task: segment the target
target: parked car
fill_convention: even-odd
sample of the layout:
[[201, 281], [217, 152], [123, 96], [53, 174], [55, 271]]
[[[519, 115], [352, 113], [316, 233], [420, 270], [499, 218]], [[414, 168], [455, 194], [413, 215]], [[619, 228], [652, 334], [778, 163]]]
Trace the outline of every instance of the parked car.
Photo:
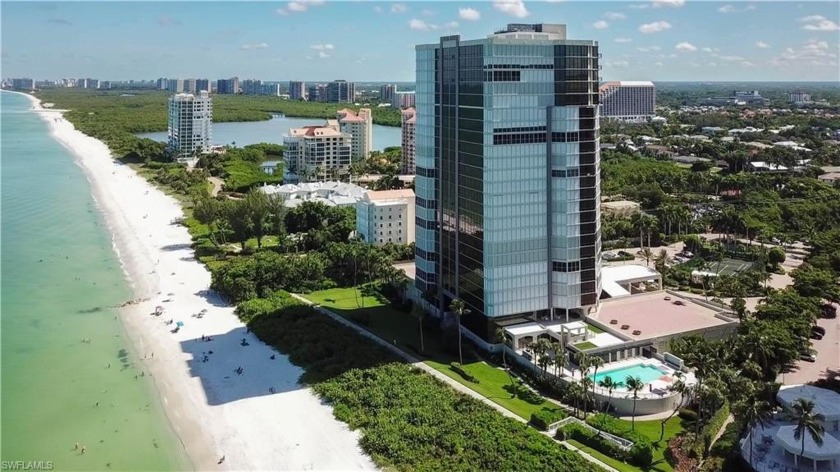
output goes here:
[[810, 334], [810, 338], [816, 340], [820, 340], [822, 339], [824, 335], [819, 333], [815, 331], [812, 331]]
[[822, 313], [822, 317], [825, 318], [829, 318], [831, 319], [836, 318], [837, 314], [837, 309], [831, 304], [823, 304], [821, 307]]
[[825, 328], [824, 328], [820, 326], [812, 326], [811, 329], [812, 332], [820, 334], [821, 336], [825, 336], [826, 332]]
[[811, 351], [813, 352], [806, 352], [800, 353], [800, 359], [803, 360], [810, 362], [816, 362], [816, 352]]
[[631, 257], [633, 256], [629, 253], [625, 251], [618, 251], [618, 256], [625, 257]]
[[606, 259], [614, 259], [618, 257], [615, 252], [605, 252], [604, 254], [603, 252], [603, 257]]

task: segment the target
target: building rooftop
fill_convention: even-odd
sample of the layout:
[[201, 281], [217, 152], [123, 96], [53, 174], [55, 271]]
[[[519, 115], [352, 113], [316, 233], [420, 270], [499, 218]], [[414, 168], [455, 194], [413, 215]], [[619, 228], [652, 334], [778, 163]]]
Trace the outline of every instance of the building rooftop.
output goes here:
[[367, 191], [365, 195], [367, 200], [374, 201], [383, 201], [407, 198], [414, 198], [415, 196], [414, 191], [410, 189], [400, 189], [396, 190], [374, 191]]
[[655, 87], [654, 83], [650, 81], [610, 81], [602, 84], [599, 88], [599, 90], [603, 90], [610, 87], [621, 86], [646, 87]]
[[[730, 323], [727, 319], [717, 317], [718, 312], [694, 302], [670, 295], [666, 292], [659, 291], [654, 293], [638, 295], [612, 300], [602, 301], [600, 310], [593, 318], [617, 332], [633, 340], [643, 340], [714, 327]], [[632, 275], [638, 270], [641, 276], [641, 269], [628, 269], [626, 275]], [[634, 266], [616, 266], [616, 270]], [[606, 271], [606, 266], [602, 271], [602, 278]], [[628, 329], [620, 329], [627, 324]], [[645, 269], [645, 266], [635, 266]]]
[[329, 126], [313, 125], [315, 126], [306, 126], [302, 128], [294, 128], [290, 129], [290, 136], [297, 137], [339, 137], [343, 135], [341, 132]]

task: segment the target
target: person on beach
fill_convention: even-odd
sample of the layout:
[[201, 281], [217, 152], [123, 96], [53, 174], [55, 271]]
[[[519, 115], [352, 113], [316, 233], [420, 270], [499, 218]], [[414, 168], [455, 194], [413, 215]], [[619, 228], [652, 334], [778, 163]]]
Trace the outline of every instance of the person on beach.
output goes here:
[[225, 460], [226, 455], [224, 455], [219, 459], [218, 464], [222, 464]]
[[79, 444], [77, 441], [75, 444], [74, 450], [79, 450]]
[[82, 455], [85, 454], [86, 450], [86, 447], [84, 446], [82, 446], [80, 452]]

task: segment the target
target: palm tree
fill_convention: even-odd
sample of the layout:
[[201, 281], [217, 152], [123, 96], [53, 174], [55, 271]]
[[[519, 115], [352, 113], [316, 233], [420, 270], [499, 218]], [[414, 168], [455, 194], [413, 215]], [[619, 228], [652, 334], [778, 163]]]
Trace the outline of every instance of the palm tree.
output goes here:
[[[603, 358], [595, 356], [592, 356], [589, 362], [590, 366], [594, 369], [593, 378], [594, 379], [597, 378], [597, 372], [599, 368], [604, 366], [605, 362]], [[595, 389], [596, 385], [593, 379], [592, 392], [593, 394], [593, 400], [595, 396]]]
[[802, 398], [798, 398], [793, 402], [788, 419], [796, 424], [794, 432], [794, 439], [801, 439], [801, 448], [800, 459], [804, 454], [804, 449], [805, 433], [809, 434], [814, 442], [818, 446], [822, 446], [825, 432], [822, 424], [825, 420], [824, 416], [818, 413], [814, 413], [815, 402]]
[[608, 414], [611, 404], [611, 395], [613, 390], [622, 386], [622, 383], [614, 381], [611, 376], [605, 376], [605, 378], [598, 382], [598, 385], [603, 388], [608, 390], [608, 401], [605, 410]]
[[633, 412], [631, 420], [631, 428], [634, 432], [635, 428], [635, 418], [636, 404], [638, 397], [638, 393], [644, 388], [644, 384], [639, 377], [628, 376], [625, 381], [626, 388], [631, 391], [633, 395]]
[[533, 348], [534, 352], [537, 357], [535, 360], [537, 364], [543, 370], [542, 375], [545, 376], [547, 368], [549, 364], [550, 360], [548, 353], [552, 348], [552, 346], [549, 340], [545, 338], [540, 338], [534, 343]]
[[555, 376], [557, 376], [558, 369], [559, 367], [561, 377], [563, 374], [563, 370], [568, 360], [568, 353], [563, 347], [560, 343], [553, 343], [552, 345], [555, 356], [554, 359], [555, 372]]
[[[595, 384], [591, 377], [583, 377], [580, 382], [581, 388], [581, 396], [583, 401], [582, 408], [585, 420], [587, 416], [587, 406], [589, 402], [590, 396], [590, 387], [594, 391]], [[592, 398], [593, 402], [594, 404], [594, 398]]]
[[420, 344], [421, 352], [425, 352], [423, 330], [423, 320], [425, 316], [425, 312], [419, 302], [413, 304], [412, 309], [412, 313], [414, 317], [418, 319], [419, 327]]
[[650, 267], [649, 266], [650, 262], [653, 257], [653, 254], [649, 247], [642, 249], [642, 254], [643, 260], [644, 258], [646, 262], [646, 266]]
[[675, 406], [673, 410], [669, 416], [661, 421], [660, 428], [660, 436], [659, 441], [661, 442], [664, 437], [666, 423], [671, 419], [688, 400], [692, 391], [692, 388], [686, 384], [683, 378], [683, 373], [678, 370], [675, 374], [676, 380], [667, 388], [672, 392], [680, 394], [680, 401]]
[[459, 298], [455, 298], [451, 303], [449, 308], [453, 314], [455, 314], [457, 321], [458, 350], [459, 356], [459, 362], [463, 364], [462, 350], [461, 339], [461, 317], [470, 313], [471, 312], [466, 306], [463, 300]]
[[506, 356], [506, 349], [505, 347], [507, 343], [507, 339], [506, 332], [503, 327], [497, 327], [495, 331], [495, 335], [497, 339], [497, 342], [503, 344], [502, 348], [503, 360], [503, 366], [507, 369]]
[[733, 406], [733, 415], [749, 429], [748, 438], [750, 446], [749, 465], [753, 466], [753, 433], [756, 426], [759, 425], [764, 426], [772, 417], [772, 407], [768, 402], [758, 398], [753, 394], [737, 402]]

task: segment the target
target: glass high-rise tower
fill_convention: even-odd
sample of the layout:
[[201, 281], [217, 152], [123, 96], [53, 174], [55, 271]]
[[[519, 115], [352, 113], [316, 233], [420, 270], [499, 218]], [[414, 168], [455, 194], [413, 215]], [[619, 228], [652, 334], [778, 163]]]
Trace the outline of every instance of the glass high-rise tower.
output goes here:
[[416, 287], [425, 298], [445, 312], [453, 298], [461, 298], [472, 312], [463, 321], [464, 326], [485, 339], [492, 339], [494, 324], [520, 318], [563, 319], [570, 313], [584, 314], [597, 307], [600, 290], [600, 192], [598, 90], [599, 57], [597, 41], [566, 39], [566, 25], [534, 24], [514, 24], [483, 39], [462, 41], [459, 35], [441, 37], [438, 44], [417, 45], [416, 108]]

